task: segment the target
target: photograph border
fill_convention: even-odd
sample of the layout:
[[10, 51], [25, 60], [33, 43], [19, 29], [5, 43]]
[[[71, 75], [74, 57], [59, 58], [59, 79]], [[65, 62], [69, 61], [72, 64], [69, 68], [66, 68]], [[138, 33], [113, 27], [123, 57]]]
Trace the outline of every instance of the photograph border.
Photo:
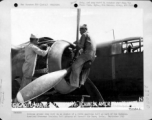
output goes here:
[[[152, 99], [151, 92], [152, 94], [152, 90], [151, 85], [152, 85], [151, 76], [152, 78], [151, 73], [152, 69], [150, 66], [152, 65], [151, 61], [152, 61], [151, 49], [152, 41], [151, 42], [152, 36], [152, 26], [151, 28], [152, 22], [152, 2], [150, 1], [130, 1], [132, 0], [127, 1], [121, 0], [119, 1], [121, 4], [128, 3], [128, 7], [116, 6], [117, 5], [111, 6], [102, 6], [101, 3], [104, 2], [110, 2], [112, 1], [115, 5], [116, 1], [114, 0], [108, 1], [104, 0], [92, 1], [73, 1], [67, 0], [63, 2], [64, 1], [49, 1], [50, 6], [35, 6], [35, 3], [40, 5], [44, 3], [45, 5], [48, 1], [47, 0], [39, 1], [33, 0], [29, 1], [19, 0], [9, 1], [5, 0], [7, 1], [1, 1], [0, 4], [0, 12], [1, 16], [0, 18], [1, 24], [0, 22], [1, 27], [0, 32], [0, 52], [1, 55], [0, 60], [0, 65], [5, 67], [0, 68], [0, 73], [2, 73], [0, 76], [0, 92], [1, 96], [0, 101], [0, 111], [2, 111], [0, 114], [0, 118], [3, 119], [19, 119], [21, 118], [28, 119], [28, 116], [40, 116], [32, 119], [42, 119], [39, 113], [43, 113], [47, 116], [51, 116], [51, 119], [71, 119], [72, 118], [66, 116], [67, 114], [71, 114], [68, 116], [76, 116], [72, 119], [85, 119], [87, 114], [90, 114], [90, 118], [95, 119], [99, 119], [99, 115], [103, 118], [109, 119], [111, 118], [115, 118], [116, 115], [118, 119], [124, 119], [122, 118], [130, 119], [134, 118], [139, 119], [152, 119], [151, 110], [152, 112], [152, 104], [150, 100]], [[72, 109], [67, 109], [65, 112], [65, 109], [54, 110], [50, 111], [50, 109], [49, 109], [45, 111], [40, 109], [41, 110], [33, 110], [29, 111], [25, 109], [22, 111], [23, 110], [16, 111], [12, 111], [11, 107], [11, 78], [11, 61], [11, 34], [11, 9], [14, 8], [20, 9], [29, 8], [27, 9], [36, 8], [34, 9], [40, 8], [44, 9], [47, 8], [51, 8], [72, 8], [74, 9], [81, 8], [81, 9], [86, 8], [94, 9], [99, 8], [103, 9], [105, 8], [114, 9], [112, 8], [118, 9], [116, 8], [127, 9], [133, 8], [135, 9], [143, 9], [143, 27], [144, 49], [144, 87], [143, 85], [144, 91], [144, 110], [127, 110], [129, 111], [124, 110], [120, 110], [116, 111], [112, 110], [100, 110], [90, 109], [86, 111], [83, 109], [74, 110], [70, 111]], [[75, 3], [77, 3], [77, 8], [72, 7], [75, 7]], [[57, 116], [61, 115], [62, 117], [61, 118], [57, 117]], [[34, 6], [30, 5], [34, 3]], [[50, 119], [50, 118], [45, 117], [47, 118], [45, 119]], [[21, 5], [24, 4], [23, 6]], [[4, 112], [7, 111], [9, 112]], [[136, 7], [137, 4], [137, 8]]]

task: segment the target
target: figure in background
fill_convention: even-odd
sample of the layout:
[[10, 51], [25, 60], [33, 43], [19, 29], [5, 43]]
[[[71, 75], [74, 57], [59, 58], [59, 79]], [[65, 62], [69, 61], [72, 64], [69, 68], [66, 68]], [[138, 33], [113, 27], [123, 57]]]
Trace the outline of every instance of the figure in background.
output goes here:
[[132, 53], [133, 51], [132, 50], [133, 46], [132, 43], [130, 43], [127, 48], [127, 53]]

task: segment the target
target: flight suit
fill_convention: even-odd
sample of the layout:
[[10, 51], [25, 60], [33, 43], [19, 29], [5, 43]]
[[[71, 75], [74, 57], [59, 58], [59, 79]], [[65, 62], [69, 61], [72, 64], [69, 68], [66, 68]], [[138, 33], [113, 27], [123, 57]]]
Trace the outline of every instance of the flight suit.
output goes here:
[[47, 54], [48, 50], [44, 51], [45, 50], [42, 50], [35, 45], [30, 43], [31, 44], [28, 44], [25, 48], [25, 61], [22, 67], [23, 76], [21, 85], [20, 90], [24, 87], [31, 82], [32, 78], [32, 77], [34, 74], [36, 63], [37, 58], [37, 54], [43, 56], [45, 56]]
[[82, 49], [82, 52], [80, 56], [78, 56], [78, 57], [74, 63], [73, 62], [72, 69], [72, 73], [70, 77], [70, 82], [72, 86], [79, 87], [79, 78], [83, 65], [86, 61], [93, 60], [95, 56], [96, 52], [96, 46], [94, 41], [93, 41], [88, 33], [89, 32], [84, 32], [86, 33], [83, 33], [79, 41], [77, 42], [77, 46]]

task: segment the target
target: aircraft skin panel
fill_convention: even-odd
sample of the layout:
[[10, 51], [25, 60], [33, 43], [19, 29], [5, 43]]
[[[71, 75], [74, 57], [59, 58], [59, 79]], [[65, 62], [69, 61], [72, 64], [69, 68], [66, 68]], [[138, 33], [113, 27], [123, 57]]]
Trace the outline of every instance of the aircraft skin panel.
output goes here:
[[143, 53], [133, 53], [131, 54], [126, 54], [116, 55], [115, 58], [116, 74], [116, 78], [118, 79], [129, 78], [134, 79], [132, 78], [139, 79], [143, 79]]
[[[132, 95], [143, 96], [143, 52], [122, 53], [121, 53], [113, 55], [111, 53], [111, 49], [110, 45], [105, 45], [107, 46], [102, 46], [97, 48], [97, 56], [91, 67], [91, 69], [89, 77], [94, 83], [97, 87], [103, 96], [108, 100], [108, 97], [116, 94], [127, 95]], [[112, 57], [114, 57], [115, 61], [114, 60], [115, 66], [115, 79], [112, 78]]]
[[[124, 79], [128, 78], [135, 79], [143, 79], [143, 52], [133, 52], [129, 53], [119, 52], [119, 53], [115, 50], [117, 49], [112, 49], [114, 44], [113, 44], [109, 42], [109, 43], [101, 45], [98, 45], [97, 50], [97, 56], [95, 60], [92, 65], [91, 70], [89, 77], [95, 81], [99, 81], [115, 79]], [[119, 43], [123, 41], [134, 40], [141, 38], [139, 37], [130, 37], [132, 38], [128, 38], [121, 40], [115, 41], [115, 43]], [[115, 78], [112, 77], [113, 72], [115, 72]], [[117, 52], [115, 54], [111, 54], [115, 52], [113, 51]], [[114, 65], [115, 68], [113, 68], [113, 63]], [[114, 61], [111, 60], [115, 59], [114, 60]], [[114, 70], [114, 71], [111, 70], [115, 69]], [[121, 47], [120, 45], [119, 48]]]
[[111, 80], [112, 78], [112, 69], [111, 71], [112, 67], [111, 62], [111, 57], [97, 57], [94, 62], [93, 62], [91, 67], [90, 72], [89, 78], [94, 81], [102, 81], [106, 79], [107, 79]]
[[[115, 55], [115, 69], [116, 79], [130, 78], [139, 79], [137, 78], [143, 79], [143, 53], [135, 53], [131, 54], [127, 54]], [[112, 72], [111, 57], [98, 57], [94, 62], [91, 68], [90, 77], [91, 78], [95, 80], [93, 81], [99, 80], [112, 79]], [[93, 70], [95, 69], [96, 71]], [[100, 66], [99, 64], [100, 62]]]

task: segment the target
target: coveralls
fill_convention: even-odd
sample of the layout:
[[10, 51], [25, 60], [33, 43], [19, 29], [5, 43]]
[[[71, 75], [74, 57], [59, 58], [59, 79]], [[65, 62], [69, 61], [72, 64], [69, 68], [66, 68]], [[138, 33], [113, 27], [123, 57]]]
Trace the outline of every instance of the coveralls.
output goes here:
[[74, 63], [73, 62], [72, 69], [72, 73], [70, 77], [70, 81], [71, 85], [75, 87], [79, 87], [79, 78], [83, 65], [86, 61], [93, 60], [95, 56], [96, 52], [96, 46], [94, 41], [93, 41], [88, 33], [89, 32], [84, 32], [86, 33], [83, 33], [80, 39], [77, 44], [78, 47], [82, 49], [83, 49], [83, 51], [79, 57], [78, 55], [78, 57]]
[[31, 82], [32, 78], [32, 77], [34, 74], [36, 63], [37, 58], [37, 54], [43, 56], [45, 56], [47, 54], [48, 50], [44, 51], [45, 50], [42, 50], [35, 45], [31, 43], [29, 44], [25, 47], [25, 61], [22, 67], [23, 77], [21, 85], [20, 90], [24, 87]]

